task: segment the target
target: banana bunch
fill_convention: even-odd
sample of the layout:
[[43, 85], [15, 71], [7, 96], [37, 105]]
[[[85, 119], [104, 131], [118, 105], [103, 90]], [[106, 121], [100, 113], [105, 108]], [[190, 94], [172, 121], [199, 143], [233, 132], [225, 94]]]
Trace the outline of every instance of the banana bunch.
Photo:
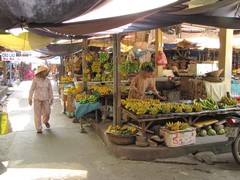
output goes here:
[[211, 98], [208, 98], [203, 100], [201, 99], [200, 98], [200, 102], [203, 108], [205, 109], [214, 110], [219, 109], [219, 108], [216, 101]]
[[175, 105], [174, 108], [173, 108], [175, 113], [182, 113], [183, 112], [183, 108], [182, 108], [181, 104], [177, 104], [179, 105]]
[[187, 123], [183, 123], [179, 121], [175, 122], [174, 123], [172, 122], [167, 122], [165, 125], [166, 128], [172, 131], [183, 130], [189, 128], [189, 125]]
[[65, 72], [71, 72], [72, 68], [72, 61], [70, 60], [71, 61], [66, 61], [65, 64]]
[[111, 86], [106, 86], [92, 85], [94, 86], [90, 86], [89, 89], [99, 92], [101, 95], [112, 94], [113, 92], [113, 87]]
[[76, 94], [75, 98], [77, 102], [79, 102], [83, 104], [87, 103], [87, 100], [90, 95], [84, 94]]
[[224, 103], [228, 105], [237, 105], [238, 103], [238, 101], [237, 100], [232, 98], [227, 98], [229, 97], [225, 96], [221, 98], [220, 103]]
[[203, 107], [202, 108], [202, 104], [197, 102], [195, 102], [195, 104], [194, 102], [192, 106], [193, 110], [193, 111], [197, 112], [201, 112]]
[[108, 62], [109, 56], [108, 52], [102, 51], [101, 52], [100, 50], [99, 55], [98, 61], [101, 63], [105, 63], [107, 60]]
[[89, 103], [92, 104], [96, 103], [98, 101], [98, 97], [94, 95], [91, 95], [87, 98]]
[[110, 72], [114, 71], [113, 70], [113, 63], [107, 62], [106, 62], [103, 67], [104, 67], [105, 71]]
[[117, 125], [117, 126], [108, 125], [110, 126], [108, 127], [107, 131], [115, 134], [128, 135], [132, 135], [137, 133], [138, 131], [136, 127], [130, 126], [125, 125], [121, 127], [122, 126]]
[[93, 55], [89, 52], [87, 52], [86, 57], [86, 59], [85, 57], [86, 61], [88, 61], [89, 62], [93, 60]]
[[149, 111], [149, 114], [154, 115], [158, 113], [159, 111], [160, 110], [156, 107], [151, 107]]
[[193, 112], [193, 106], [189, 104], [183, 104], [182, 108], [184, 112], [189, 113]]
[[167, 114], [171, 112], [171, 108], [172, 108], [170, 103], [161, 103], [160, 107], [160, 111], [164, 114]]
[[84, 70], [83, 68], [83, 73], [87, 74], [90, 73], [90, 69], [89, 68], [85, 68]]
[[65, 75], [61, 77], [61, 83], [71, 83], [73, 81], [72, 77], [68, 75]]
[[95, 60], [92, 64], [91, 68], [92, 70], [92, 72], [100, 73], [101, 71], [101, 66], [100, 62], [96, 61]]

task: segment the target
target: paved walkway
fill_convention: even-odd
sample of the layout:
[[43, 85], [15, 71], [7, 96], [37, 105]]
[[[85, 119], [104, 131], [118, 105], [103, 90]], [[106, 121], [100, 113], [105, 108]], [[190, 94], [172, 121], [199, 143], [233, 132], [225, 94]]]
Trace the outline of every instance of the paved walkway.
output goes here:
[[[72, 119], [67, 118], [65, 115], [61, 113], [62, 109], [60, 101], [56, 90], [56, 84], [54, 84], [55, 94], [54, 92], [55, 99], [52, 107], [51, 124], [51, 129], [44, 129], [42, 134], [37, 134], [33, 122], [33, 112], [32, 107], [28, 105], [27, 97], [31, 81], [24, 81], [16, 88], [11, 88], [12, 93], [8, 98], [6, 102], [6, 106], [12, 125], [14, 132], [0, 137], [0, 180], [10, 180], [14, 179], [23, 180], [33, 179], [42, 180], [54, 180], [71, 179], [76, 180], [80, 179], [101, 180], [120, 180], [124, 179], [128, 180], [165, 179], [219, 179], [237, 179], [240, 175], [240, 168], [235, 162], [230, 154], [224, 154], [218, 157], [223, 160], [228, 160], [230, 163], [224, 164], [208, 165], [204, 163], [200, 163], [194, 166], [174, 164], [170, 164], [141, 161], [130, 161], [117, 158], [113, 155], [91, 127], [87, 127], [87, 134], [80, 134], [79, 123], [72, 123]], [[183, 161], [196, 161], [190, 156], [179, 158]]]

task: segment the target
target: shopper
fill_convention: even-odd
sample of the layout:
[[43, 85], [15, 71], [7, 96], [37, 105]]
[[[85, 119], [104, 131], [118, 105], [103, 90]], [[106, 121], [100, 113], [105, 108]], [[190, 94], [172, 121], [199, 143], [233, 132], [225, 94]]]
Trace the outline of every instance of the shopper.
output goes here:
[[29, 96], [28, 101], [29, 99], [29, 104], [32, 105], [32, 99], [34, 99], [34, 117], [35, 125], [37, 132], [38, 133], [42, 133], [42, 123], [44, 123], [47, 128], [50, 128], [49, 120], [50, 116], [51, 109], [50, 107], [53, 103], [53, 93], [52, 86], [50, 81], [47, 77], [49, 71], [48, 67], [40, 66], [37, 70], [35, 77], [32, 82], [32, 84], [29, 92]]
[[143, 99], [147, 97], [145, 93], [145, 92], [147, 89], [152, 91], [155, 96], [161, 100], [167, 100], [167, 97], [163, 96], [160, 96], [156, 88], [156, 84], [155, 86], [156, 81], [154, 77], [154, 68], [151, 62], [145, 62], [141, 65], [140, 72], [140, 73], [134, 77], [131, 81], [129, 95], [128, 93], [128, 98], [130, 98]]

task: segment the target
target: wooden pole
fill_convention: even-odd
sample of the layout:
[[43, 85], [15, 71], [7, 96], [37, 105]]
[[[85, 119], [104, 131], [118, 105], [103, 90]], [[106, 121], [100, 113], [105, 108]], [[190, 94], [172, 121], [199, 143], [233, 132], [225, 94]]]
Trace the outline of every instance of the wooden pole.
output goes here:
[[155, 30], [155, 67], [156, 75], [158, 75], [158, 71], [157, 58], [157, 54], [159, 51], [163, 51], [163, 31], [162, 33], [161, 28], [160, 30], [159, 28]]
[[[86, 56], [88, 45], [86, 37], [84, 40], [83, 38], [83, 42], [82, 55], [82, 69], [83, 71], [86, 67]], [[83, 88], [86, 92], [87, 86], [87, 82], [84, 82], [83, 80]], [[81, 72], [83, 72], [82, 75], [83, 78], [86, 77], [86, 73], [85, 75], [84, 71]]]
[[120, 51], [120, 36], [119, 34], [115, 34], [114, 36], [113, 34], [113, 68], [114, 66], [113, 75], [114, 80], [113, 82], [114, 86], [113, 99], [113, 125], [121, 125], [121, 88], [121, 79], [120, 74], [118, 71], [118, 66], [121, 58]]
[[227, 91], [230, 92], [231, 92], [231, 84], [232, 66], [232, 50], [233, 46], [232, 42], [233, 38], [233, 30], [231, 29], [226, 29], [220, 28], [219, 37], [220, 37], [220, 41], [219, 58], [219, 69], [224, 69], [224, 76], [225, 82], [227, 85]]
[[8, 85], [7, 84], [7, 70], [6, 61], [3, 61], [3, 74], [4, 82], [4, 86]]

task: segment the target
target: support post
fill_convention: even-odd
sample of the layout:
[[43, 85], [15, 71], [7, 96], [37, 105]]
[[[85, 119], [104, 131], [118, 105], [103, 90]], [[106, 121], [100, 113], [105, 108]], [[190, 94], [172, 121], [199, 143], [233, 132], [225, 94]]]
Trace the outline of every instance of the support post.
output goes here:
[[163, 51], [163, 31], [162, 33], [161, 29], [157, 28], [159, 29], [155, 29], [155, 69], [157, 76], [158, 74], [158, 70], [157, 66], [158, 68], [157, 61], [157, 54], [159, 51]]
[[[88, 45], [86, 37], [84, 40], [83, 38], [83, 42], [82, 55], [82, 69], [83, 71], [86, 67], [86, 56]], [[83, 81], [83, 88], [86, 92], [87, 84], [87, 83]], [[82, 75], [83, 78], [86, 77], [86, 73], [85, 75], [84, 71], [81, 72], [83, 72]]]
[[6, 61], [3, 61], [3, 74], [4, 82], [4, 86], [8, 85], [7, 84], [7, 72]]
[[121, 77], [119, 72], [118, 71], [118, 66], [121, 58], [120, 51], [120, 35], [118, 34], [114, 34], [113, 37], [113, 68], [114, 66], [113, 74], [114, 82], [113, 80], [114, 85], [113, 100], [113, 125], [121, 125], [121, 88]]
[[233, 30], [231, 29], [226, 29], [220, 28], [219, 37], [220, 41], [219, 58], [219, 69], [224, 69], [224, 75], [225, 82], [227, 85], [227, 91], [230, 92], [231, 92], [231, 84], [232, 66], [232, 50], [233, 46], [232, 42], [233, 38]]

